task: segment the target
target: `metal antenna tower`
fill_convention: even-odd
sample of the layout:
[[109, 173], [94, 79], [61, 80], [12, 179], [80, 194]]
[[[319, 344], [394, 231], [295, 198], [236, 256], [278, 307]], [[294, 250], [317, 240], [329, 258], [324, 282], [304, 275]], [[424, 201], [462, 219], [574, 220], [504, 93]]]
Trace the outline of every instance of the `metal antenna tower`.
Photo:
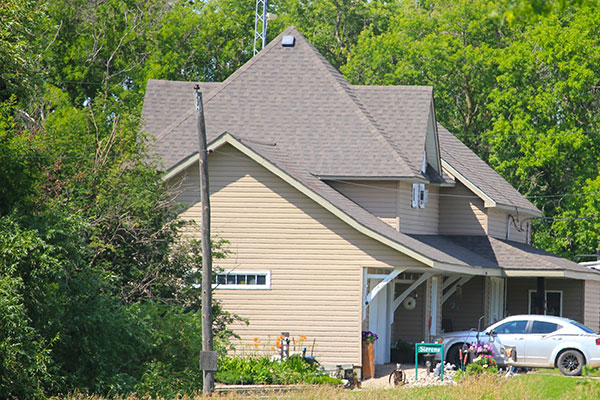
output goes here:
[[[268, 0], [257, 0], [256, 3], [255, 24], [254, 47], [253, 55], [256, 55], [261, 49], [265, 47], [267, 38], [267, 16]], [[257, 42], [262, 39], [262, 46], [258, 49]], [[259, 33], [259, 28], [261, 30]]]

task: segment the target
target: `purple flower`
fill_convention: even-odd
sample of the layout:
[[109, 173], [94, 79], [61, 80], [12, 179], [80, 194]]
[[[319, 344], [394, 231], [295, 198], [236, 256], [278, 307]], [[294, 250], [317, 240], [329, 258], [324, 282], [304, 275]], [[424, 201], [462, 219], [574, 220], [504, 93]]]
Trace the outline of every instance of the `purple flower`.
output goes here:
[[366, 342], [373, 342], [377, 340], [378, 338], [377, 334], [373, 332], [369, 331], [363, 331], [362, 334], [362, 340]]

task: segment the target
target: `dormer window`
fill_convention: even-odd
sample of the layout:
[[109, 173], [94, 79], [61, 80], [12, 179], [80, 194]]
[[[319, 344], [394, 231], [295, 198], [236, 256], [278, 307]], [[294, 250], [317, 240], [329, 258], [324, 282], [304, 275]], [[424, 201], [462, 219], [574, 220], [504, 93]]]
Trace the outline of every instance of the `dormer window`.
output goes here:
[[425, 188], [425, 184], [412, 184], [412, 193], [411, 197], [412, 201], [411, 208], [425, 208], [425, 205], [428, 201], [428, 195], [429, 191]]

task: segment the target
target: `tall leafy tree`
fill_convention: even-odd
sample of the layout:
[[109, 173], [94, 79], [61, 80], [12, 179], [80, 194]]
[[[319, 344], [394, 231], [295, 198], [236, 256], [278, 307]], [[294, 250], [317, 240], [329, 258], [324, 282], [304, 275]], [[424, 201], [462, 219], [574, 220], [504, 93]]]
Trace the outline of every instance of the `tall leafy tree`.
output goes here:
[[486, 155], [487, 148], [478, 136], [490, 126], [491, 117], [487, 105], [487, 95], [496, 85], [498, 51], [510, 43], [510, 30], [491, 14], [493, 8], [488, 3], [460, 0], [441, 1], [402, 2], [385, 31], [378, 33], [372, 29], [364, 30], [350, 55], [349, 62], [341, 69], [353, 83], [387, 85], [429, 85], [434, 86], [437, 116], [441, 122], [482, 155]]
[[[559, 218], [553, 223], [543, 223], [537, 231], [536, 241], [544, 247], [568, 256], [577, 254], [594, 252], [598, 242], [594, 244], [588, 239], [582, 241], [578, 238], [589, 228], [589, 224], [565, 219], [587, 217], [600, 214], [591, 207], [599, 196], [594, 189], [598, 174], [600, 102], [598, 96], [600, 81], [599, 55], [600, 41], [596, 33], [599, 28], [596, 18], [597, 8], [574, 8], [561, 15], [550, 14], [525, 31], [521, 39], [505, 49], [499, 59], [498, 85], [490, 93], [489, 106], [494, 118], [488, 140], [493, 152], [490, 157], [491, 164], [523, 193], [538, 196], [533, 199], [547, 216]], [[556, 194], [571, 194], [564, 197]]]

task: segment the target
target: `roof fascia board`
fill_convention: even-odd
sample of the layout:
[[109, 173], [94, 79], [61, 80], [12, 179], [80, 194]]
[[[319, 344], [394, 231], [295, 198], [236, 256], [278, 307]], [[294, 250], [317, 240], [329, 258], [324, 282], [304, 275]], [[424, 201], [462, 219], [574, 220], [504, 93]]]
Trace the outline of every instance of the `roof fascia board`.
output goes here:
[[600, 273], [589, 272], [591, 273], [566, 270], [505, 270], [506, 277], [542, 277], [563, 278], [567, 278], [581, 280], [589, 280], [600, 281]]
[[245, 145], [228, 133], [225, 133], [209, 144], [210, 148], [217, 148], [225, 144], [229, 144], [280, 178], [305, 195], [360, 232], [394, 249], [399, 251], [428, 266], [432, 267], [435, 262], [423, 255], [384, 236], [361, 224], [344, 212], [294, 178], [283, 171], [278, 167]]
[[163, 180], [166, 181], [172, 178], [191, 166], [199, 161], [199, 154], [196, 152], [169, 169], [165, 175], [163, 176]]
[[452, 175], [471, 190], [474, 193], [484, 201], [484, 207], [496, 207], [497, 203], [483, 191], [461, 174], [446, 161], [442, 159], [442, 164], [443, 168], [449, 170]]
[[517, 270], [504, 269], [504, 274], [508, 277], [546, 277], [561, 278], [565, 277], [565, 270], [545, 270], [541, 269], [531, 270], [525, 270], [521, 269]]
[[569, 270], [565, 271], [565, 277], [582, 280], [587, 280], [600, 281], [600, 273], [590, 272], [588, 273], [586, 272], [568, 271]]
[[500, 204], [496, 204], [496, 208], [507, 211], [515, 211], [515, 210], [520, 214], [524, 214], [529, 215], [533, 217], [541, 217], [544, 215], [538, 210], [524, 209], [524, 208], [516, 206], [512, 206]]
[[499, 204], [496, 202], [484, 192], [466, 178], [450, 165], [449, 163], [442, 159], [443, 168], [446, 168], [457, 179], [466, 186], [484, 201], [484, 207], [488, 208], [493, 207], [507, 211], [517, 211], [517, 212], [537, 217], [543, 216], [542, 212], [522, 208], [522, 207]]

